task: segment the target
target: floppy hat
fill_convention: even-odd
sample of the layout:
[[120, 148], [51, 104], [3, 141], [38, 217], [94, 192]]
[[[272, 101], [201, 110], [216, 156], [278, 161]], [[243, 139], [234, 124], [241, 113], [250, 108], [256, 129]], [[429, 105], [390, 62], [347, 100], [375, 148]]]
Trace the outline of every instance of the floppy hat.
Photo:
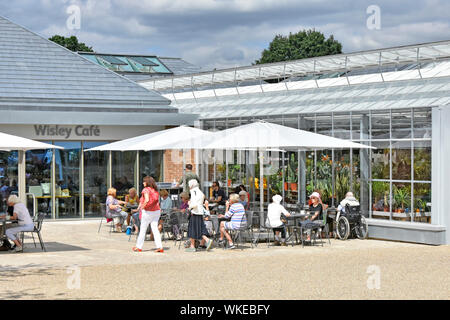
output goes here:
[[309, 198], [314, 197], [318, 198], [319, 200], [321, 198], [319, 193], [317, 192], [313, 192], [309, 197]]
[[278, 195], [274, 195], [272, 198], [273, 202], [278, 203], [280, 203], [282, 201], [282, 197], [281, 196], [277, 194]]

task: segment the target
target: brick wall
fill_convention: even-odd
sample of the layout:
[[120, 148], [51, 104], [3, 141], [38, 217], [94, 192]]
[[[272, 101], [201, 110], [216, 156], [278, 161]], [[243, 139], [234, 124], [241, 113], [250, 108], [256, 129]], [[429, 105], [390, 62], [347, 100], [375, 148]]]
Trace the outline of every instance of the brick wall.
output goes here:
[[[183, 158], [181, 150], [165, 150], [163, 159], [164, 163], [164, 182], [172, 182], [174, 179], [178, 182], [181, 178], [183, 174]], [[193, 171], [195, 172], [196, 168], [195, 161], [194, 162], [195, 156], [195, 150], [186, 151], [186, 164], [193, 164]]]

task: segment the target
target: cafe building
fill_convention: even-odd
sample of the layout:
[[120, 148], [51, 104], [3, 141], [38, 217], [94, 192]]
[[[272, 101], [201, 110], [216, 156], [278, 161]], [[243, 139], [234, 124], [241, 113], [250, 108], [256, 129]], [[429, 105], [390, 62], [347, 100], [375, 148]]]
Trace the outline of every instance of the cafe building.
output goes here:
[[[29, 208], [47, 213], [47, 218], [59, 219], [66, 218], [85, 218], [101, 216], [100, 203], [104, 203], [108, 187], [115, 186], [121, 198], [130, 187], [139, 187], [142, 176], [151, 174], [158, 181], [164, 181], [164, 168], [172, 165], [165, 160], [163, 151], [142, 152], [122, 152], [84, 151], [96, 146], [184, 124], [193, 125], [198, 116], [194, 114], [180, 113], [177, 108], [170, 105], [170, 100], [151, 90], [146, 89], [132, 81], [130, 73], [124, 75], [96, 63], [89, 58], [70, 51], [0, 16], [0, 131], [6, 133], [54, 144], [65, 149], [27, 151], [24, 155], [16, 151], [0, 151], [0, 211], [4, 211], [7, 195], [18, 192], [18, 186], [25, 184]], [[142, 73], [141, 78], [149, 77], [159, 69], [170, 75], [178, 74], [154, 56], [150, 61], [153, 69]], [[172, 61], [167, 65], [181, 65], [182, 61]], [[21, 169], [25, 172], [23, 182], [19, 180]], [[145, 64], [146, 57], [133, 58]]]
[[199, 114], [201, 127], [208, 130], [222, 130], [258, 120], [262, 120], [366, 144], [377, 148], [370, 150], [320, 150], [285, 152], [274, 151], [266, 154], [264, 168], [266, 178], [262, 183], [257, 180], [259, 170], [254, 151], [217, 152], [200, 155], [202, 180], [208, 181], [219, 180], [227, 191], [239, 184], [245, 184], [255, 202], [262, 185], [268, 198], [275, 193], [283, 194], [286, 204], [306, 204], [310, 193], [316, 190], [320, 192], [325, 203], [336, 207], [349, 190], [356, 195], [369, 222], [369, 237], [432, 244], [450, 244], [450, 220], [448, 197], [450, 180], [450, 41], [435, 42], [268, 64], [256, 65], [167, 77], [158, 77], [138, 82], [148, 89], [156, 91], [172, 101], [172, 105], [182, 112]]

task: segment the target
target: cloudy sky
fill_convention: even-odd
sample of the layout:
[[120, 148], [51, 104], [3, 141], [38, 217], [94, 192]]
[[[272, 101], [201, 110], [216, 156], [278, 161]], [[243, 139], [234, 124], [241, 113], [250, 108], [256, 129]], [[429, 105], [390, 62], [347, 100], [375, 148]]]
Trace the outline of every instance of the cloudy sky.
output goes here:
[[[277, 34], [285, 35], [302, 29], [315, 28], [327, 36], [332, 35], [343, 44], [343, 51], [347, 52], [450, 39], [450, 27], [449, 22], [450, 0], [337, 0], [333, 1], [311, 0], [12, 0], [0, 0], [0, 15], [20, 24], [41, 35], [49, 37], [55, 34], [74, 35], [98, 52], [152, 54], [161, 56], [180, 57], [205, 69], [229, 67], [248, 65], [260, 57], [261, 52]], [[80, 9], [80, 29], [68, 29], [67, 20], [74, 22], [67, 10], [76, 6]], [[380, 10], [380, 29], [368, 28], [367, 21], [372, 22], [373, 11], [367, 13], [367, 8], [375, 4]]]

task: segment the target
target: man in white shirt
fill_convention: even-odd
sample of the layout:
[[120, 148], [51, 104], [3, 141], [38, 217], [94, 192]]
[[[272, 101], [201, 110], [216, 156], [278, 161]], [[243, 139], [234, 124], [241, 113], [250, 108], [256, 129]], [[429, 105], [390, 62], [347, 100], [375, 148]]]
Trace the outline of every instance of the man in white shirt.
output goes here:
[[[290, 214], [281, 204], [282, 198], [279, 194], [272, 197], [273, 202], [268, 206], [268, 212], [266, 221], [266, 225], [273, 228], [274, 235], [275, 239], [274, 245], [277, 246], [281, 245], [282, 246], [286, 246], [286, 228], [284, 224], [281, 220], [281, 214], [283, 214], [289, 218]], [[281, 233], [281, 242], [280, 239], [280, 231]]]
[[[25, 204], [21, 203], [19, 199], [16, 195], [10, 195], [7, 201], [7, 206], [14, 206], [13, 216], [9, 219], [14, 220], [18, 220], [18, 227], [13, 227], [7, 228], [6, 233], [5, 231], [7, 237], [14, 242], [15, 246], [13, 248], [14, 252], [19, 252], [23, 251], [22, 245], [17, 236], [18, 233], [25, 231], [34, 231], [34, 225], [33, 221]], [[0, 218], [5, 218], [2, 215]]]

